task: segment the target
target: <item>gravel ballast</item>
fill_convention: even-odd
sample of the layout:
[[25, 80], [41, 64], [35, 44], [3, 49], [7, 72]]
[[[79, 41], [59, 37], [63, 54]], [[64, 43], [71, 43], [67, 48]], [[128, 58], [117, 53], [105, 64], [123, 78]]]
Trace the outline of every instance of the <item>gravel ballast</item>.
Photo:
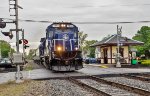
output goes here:
[[96, 82], [96, 81], [89, 79], [77, 79], [84, 83], [90, 86], [92, 86], [92, 87], [104, 92], [109, 94], [113, 96], [139, 96], [137, 94], [131, 93], [127, 91], [114, 87], [110, 85], [105, 84]]
[[64, 80], [48, 80], [44, 81], [37, 81], [32, 84], [32, 86], [30, 86], [28, 90], [25, 90], [27, 91], [23, 93], [23, 96], [97, 96], [93, 94], [95, 93], [86, 92], [88, 91], [84, 90], [77, 85], [74, 84], [69, 82], [70, 81]]
[[143, 89], [147, 91], [150, 91], [150, 83], [148, 83], [138, 80], [130, 79], [123, 77], [112, 77], [108, 78], [104, 78], [104, 79], [107, 80], [114, 82], [123, 84], [131, 86], [137, 88]]

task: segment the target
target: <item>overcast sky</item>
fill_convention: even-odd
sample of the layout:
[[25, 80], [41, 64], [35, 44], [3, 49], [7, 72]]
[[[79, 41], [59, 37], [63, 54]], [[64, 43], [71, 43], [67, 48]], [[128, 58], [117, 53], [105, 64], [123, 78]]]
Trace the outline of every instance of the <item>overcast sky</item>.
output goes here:
[[[25, 9], [20, 9], [19, 12], [19, 19], [24, 19], [43, 20], [47, 20], [57, 22], [61, 21], [74, 22], [109, 22], [130, 21], [135, 21], [150, 20], [150, 0], [17, 0], [19, 1], [19, 5], [23, 7]], [[74, 24], [79, 27], [80, 31], [82, 31], [87, 34], [88, 34], [88, 40], [100, 40], [104, 37], [110, 34], [116, 34], [116, 26], [117, 24], [112, 24], [108, 25], [104, 24], [91, 24], [93, 25], [85, 24]], [[48, 25], [51, 25], [47, 23], [35, 23], [23, 22], [19, 22], [19, 27], [24, 29], [25, 31], [25, 38], [29, 40], [31, 48], [36, 48], [39, 43], [40, 38], [45, 36], [45, 31]], [[123, 36], [126, 36], [130, 38], [136, 34], [137, 30], [139, 30], [141, 26], [149, 26], [150, 24], [150, 23], [142, 23], [138, 24], [118, 24], [124, 28], [122, 29], [123, 33]], [[10, 15], [9, 10], [9, 0], [0, 0], [1, 1], [0, 6], [0, 18], [14, 18], [9, 16]], [[0, 35], [0, 39], [6, 40], [10, 42], [15, 42], [15, 38], [14, 37], [11, 41], [6, 37], [2, 36], [1, 32]], [[9, 24], [3, 31], [8, 31], [10, 27], [11, 28], [14, 28], [14, 25]]]

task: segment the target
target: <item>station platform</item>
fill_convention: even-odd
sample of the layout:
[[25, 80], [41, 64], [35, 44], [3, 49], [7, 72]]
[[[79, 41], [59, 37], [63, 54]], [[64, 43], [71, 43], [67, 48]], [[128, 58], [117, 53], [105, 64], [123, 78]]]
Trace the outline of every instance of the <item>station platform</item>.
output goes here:
[[[91, 64], [85, 64], [83, 65], [95, 66], [103, 68], [116, 68], [116, 64], [98, 64], [95, 63]], [[150, 67], [145, 66], [138, 64], [134, 65], [130, 64], [121, 64], [121, 68], [150, 68]]]

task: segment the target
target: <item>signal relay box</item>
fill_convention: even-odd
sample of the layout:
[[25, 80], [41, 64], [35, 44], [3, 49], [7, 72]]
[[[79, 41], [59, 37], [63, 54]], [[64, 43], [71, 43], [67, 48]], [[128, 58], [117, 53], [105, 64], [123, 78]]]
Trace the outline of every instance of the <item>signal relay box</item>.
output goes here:
[[23, 58], [23, 54], [21, 53], [13, 53], [13, 63], [16, 64], [22, 65], [24, 61]]

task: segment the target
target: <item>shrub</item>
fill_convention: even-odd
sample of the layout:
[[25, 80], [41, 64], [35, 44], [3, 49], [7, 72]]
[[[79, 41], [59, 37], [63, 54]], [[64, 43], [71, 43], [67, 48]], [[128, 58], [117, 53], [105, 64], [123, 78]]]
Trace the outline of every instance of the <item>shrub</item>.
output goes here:
[[140, 61], [142, 65], [146, 66], [150, 66], [150, 60], [142, 60]]

